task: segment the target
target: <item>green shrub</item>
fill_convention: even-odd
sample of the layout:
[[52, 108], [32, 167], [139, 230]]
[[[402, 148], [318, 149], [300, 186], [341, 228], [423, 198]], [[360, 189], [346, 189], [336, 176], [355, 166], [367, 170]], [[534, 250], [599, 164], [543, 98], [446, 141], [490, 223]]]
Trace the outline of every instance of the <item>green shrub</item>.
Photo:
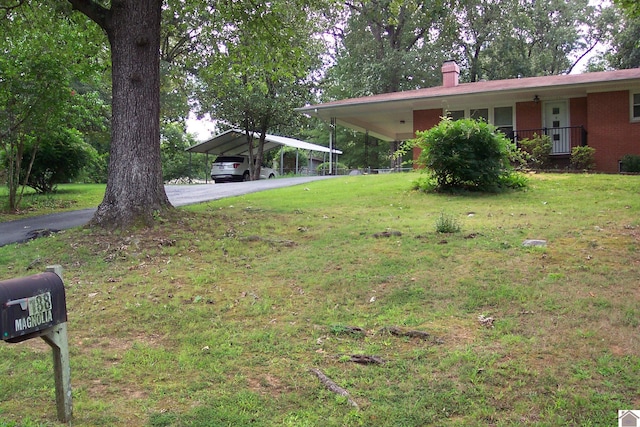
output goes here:
[[454, 121], [445, 117], [438, 125], [427, 131], [417, 133], [416, 143], [422, 150], [418, 160], [418, 164], [427, 168], [433, 175], [437, 184], [436, 191], [450, 191], [463, 190], [495, 192], [502, 188], [504, 182], [503, 177], [513, 172], [510, 162], [516, 149], [515, 145], [493, 126], [483, 121], [464, 119]]
[[570, 165], [572, 169], [579, 170], [592, 170], [595, 166], [595, 150], [593, 147], [583, 146], [573, 147], [571, 154], [570, 161]]
[[329, 161], [318, 165], [316, 170], [318, 175], [322, 175], [334, 173], [330, 170], [330, 166], [333, 168], [338, 170], [338, 175], [346, 174], [349, 168], [345, 164], [339, 163], [333, 163], [330, 165]]
[[435, 192], [437, 188], [437, 182], [433, 176], [428, 175], [426, 176], [422, 176], [412, 182], [412, 189], [418, 191], [422, 191], [428, 193]]
[[436, 221], [435, 228], [438, 233], [456, 233], [461, 231], [461, 226], [458, 220], [453, 216], [442, 212]]
[[[78, 176], [85, 167], [91, 164], [98, 156], [96, 150], [84, 141], [82, 134], [75, 129], [59, 129], [58, 131], [42, 136], [37, 147], [34, 142], [23, 156], [23, 165], [28, 165], [31, 159], [32, 153], [35, 148], [35, 158], [28, 179], [27, 184], [39, 193], [44, 194], [54, 192], [57, 184], [70, 182]], [[22, 180], [27, 170], [23, 170], [21, 178]]]
[[621, 160], [621, 172], [637, 173], [640, 172], [640, 156], [638, 155], [626, 154], [628, 155], [623, 156]]
[[505, 174], [500, 177], [500, 187], [504, 188], [517, 189], [525, 189], [528, 185], [529, 181], [526, 175], [521, 173], [514, 172], [510, 172]]
[[542, 135], [534, 134], [532, 138], [523, 139], [518, 141], [519, 148], [525, 153], [526, 162], [528, 167], [534, 169], [548, 169], [551, 165], [551, 155], [553, 146], [551, 139], [548, 135]]

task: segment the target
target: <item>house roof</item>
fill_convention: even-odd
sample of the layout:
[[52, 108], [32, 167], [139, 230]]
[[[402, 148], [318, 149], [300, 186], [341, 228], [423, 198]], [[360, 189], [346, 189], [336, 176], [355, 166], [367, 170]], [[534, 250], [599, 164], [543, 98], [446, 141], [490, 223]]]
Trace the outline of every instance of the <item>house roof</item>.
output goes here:
[[[205, 141], [187, 148], [186, 151], [191, 152], [219, 155], [248, 155], [249, 153], [245, 131], [237, 129], [230, 129]], [[327, 147], [291, 138], [266, 134], [264, 149], [266, 151], [279, 147], [283, 145], [305, 150], [330, 153], [330, 149]], [[260, 135], [256, 132], [253, 132], [253, 138], [258, 139]], [[342, 154], [342, 152], [334, 149], [334, 154]]]
[[328, 121], [334, 117], [340, 125], [371, 134], [386, 141], [413, 139], [413, 110], [442, 109], [485, 108], [489, 106], [501, 106], [513, 105], [517, 102], [531, 101], [536, 95], [543, 101], [582, 97], [588, 93], [615, 90], [625, 90], [631, 87], [640, 87], [640, 68], [623, 70], [577, 74], [534, 77], [466, 83], [462, 83], [448, 87], [442, 86], [342, 100], [299, 108], [295, 110]]

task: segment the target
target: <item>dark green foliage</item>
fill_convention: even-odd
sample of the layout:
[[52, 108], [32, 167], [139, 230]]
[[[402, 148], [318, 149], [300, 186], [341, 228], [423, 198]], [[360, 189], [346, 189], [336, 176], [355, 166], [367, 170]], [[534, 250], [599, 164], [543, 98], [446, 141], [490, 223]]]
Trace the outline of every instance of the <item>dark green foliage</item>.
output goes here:
[[621, 160], [621, 172], [636, 173], [640, 172], [640, 156], [636, 155], [628, 154], [623, 156]]
[[[22, 162], [28, 166], [34, 149], [36, 155], [26, 184], [41, 194], [54, 192], [56, 184], [70, 182], [78, 176], [83, 168], [96, 160], [98, 155], [94, 148], [85, 143], [79, 131], [72, 129], [60, 129], [59, 131], [43, 136], [37, 145], [37, 140], [31, 144], [31, 149], [24, 154]], [[23, 174], [27, 173], [25, 168]]]
[[515, 145], [493, 126], [483, 121], [464, 119], [453, 121], [446, 117], [435, 127], [427, 131], [417, 133], [416, 145], [422, 150], [417, 163], [432, 172], [437, 184], [436, 191], [452, 191], [461, 190], [494, 192], [500, 190], [504, 184], [510, 182], [503, 178], [514, 173], [510, 161], [516, 151]]
[[499, 180], [499, 187], [502, 188], [519, 189], [523, 189], [527, 187], [529, 182], [527, 176], [522, 173], [513, 172], [502, 175]]
[[630, 17], [635, 18], [640, 17], [640, 4], [635, 0], [615, 0], [614, 3], [624, 10], [625, 13]]
[[[185, 133], [184, 125], [177, 123], [167, 123], [162, 126], [161, 133], [161, 151], [163, 178], [164, 181], [187, 177], [193, 177], [192, 170], [202, 169], [202, 167], [192, 168], [190, 163], [189, 154], [184, 150], [195, 143], [193, 139]], [[196, 161], [202, 160], [200, 155]]]
[[412, 182], [412, 189], [418, 191], [422, 191], [428, 193], [436, 192], [438, 187], [436, 181], [433, 176], [429, 175], [425, 175], [417, 179]]
[[107, 179], [109, 153], [99, 153], [96, 149], [96, 154], [92, 156], [88, 163], [77, 177], [78, 182], [89, 183], [106, 183]]
[[594, 147], [582, 146], [572, 148], [570, 162], [571, 168], [577, 170], [592, 170], [595, 166], [595, 151]]
[[[272, 165], [280, 171], [281, 166], [284, 174], [295, 173], [302, 169], [307, 167], [309, 162], [308, 161], [309, 152], [305, 150], [299, 150], [293, 147], [283, 146], [279, 150], [275, 150], [265, 153], [265, 160], [262, 164]], [[298, 170], [295, 169], [297, 165]]]
[[552, 152], [552, 143], [550, 137], [547, 135], [541, 135], [536, 134], [531, 138], [524, 139], [518, 141], [518, 145], [521, 151], [525, 154], [526, 166], [533, 169], [548, 169], [551, 165], [550, 156]]
[[[317, 170], [317, 175], [327, 175], [332, 174], [337, 167], [337, 174], [339, 175], [347, 173], [348, 169], [347, 165], [340, 163], [333, 163], [330, 165], [329, 161], [318, 165]], [[332, 167], [333, 171], [329, 168]]]

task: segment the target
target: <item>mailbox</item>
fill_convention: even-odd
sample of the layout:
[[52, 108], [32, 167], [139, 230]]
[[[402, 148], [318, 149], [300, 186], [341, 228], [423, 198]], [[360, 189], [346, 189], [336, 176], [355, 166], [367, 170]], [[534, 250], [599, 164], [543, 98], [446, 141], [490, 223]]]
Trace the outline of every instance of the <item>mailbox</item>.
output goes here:
[[0, 339], [13, 343], [39, 336], [40, 332], [53, 326], [67, 321], [67, 315], [65, 293], [63, 282], [60, 276], [52, 271], [30, 276], [0, 281]]

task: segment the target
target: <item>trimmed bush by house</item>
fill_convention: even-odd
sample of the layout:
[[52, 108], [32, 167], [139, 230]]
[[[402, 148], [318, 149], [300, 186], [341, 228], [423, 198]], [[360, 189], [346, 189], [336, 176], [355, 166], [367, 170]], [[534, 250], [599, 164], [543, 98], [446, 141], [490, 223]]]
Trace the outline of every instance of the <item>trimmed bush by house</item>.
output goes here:
[[461, 190], [495, 192], [505, 188], [521, 187], [523, 180], [510, 178], [515, 172], [510, 163], [518, 152], [514, 144], [493, 126], [483, 121], [464, 119], [454, 121], [445, 117], [438, 125], [429, 130], [417, 133], [417, 138], [413, 141], [422, 151], [417, 162], [431, 172], [435, 181], [435, 191], [452, 191]]
[[636, 173], [640, 173], [640, 156], [636, 155], [628, 154], [623, 156], [621, 160], [621, 172]]
[[552, 151], [552, 143], [551, 138], [547, 135], [542, 135], [534, 134], [532, 138], [527, 138], [518, 141], [518, 146], [523, 152], [527, 167], [534, 169], [547, 169], [551, 167], [551, 162], [550, 158]]
[[573, 147], [571, 154], [570, 161], [570, 165], [572, 169], [579, 170], [590, 170], [594, 169], [595, 165], [595, 150], [593, 147], [585, 146], [580, 146], [578, 147]]

